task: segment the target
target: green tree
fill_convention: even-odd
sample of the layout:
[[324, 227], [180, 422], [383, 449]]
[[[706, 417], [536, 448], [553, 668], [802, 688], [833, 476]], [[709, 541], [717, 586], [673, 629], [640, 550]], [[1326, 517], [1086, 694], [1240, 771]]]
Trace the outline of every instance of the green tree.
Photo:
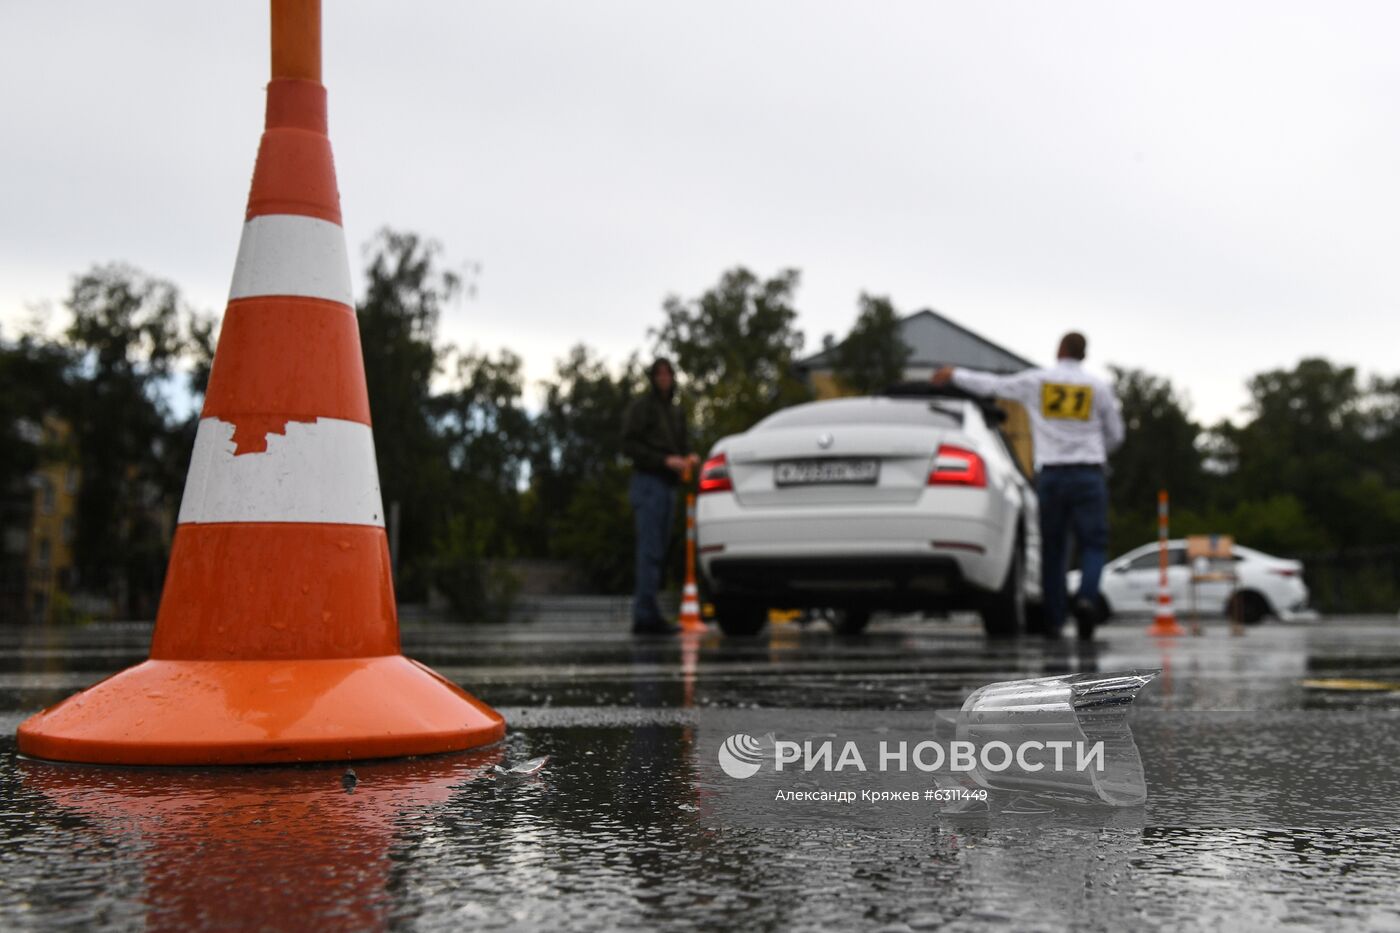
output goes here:
[[[219, 329], [219, 320], [210, 315], [192, 311], [188, 320], [186, 350], [189, 364], [188, 385], [192, 399], [198, 401], [206, 394], [215, 354]], [[192, 418], [197, 422], [199, 416], [197, 407]]]
[[847, 338], [833, 349], [835, 375], [845, 387], [859, 394], [873, 394], [901, 381], [913, 349], [900, 336], [900, 317], [888, 298], [861, 293], [859, 300], [860, 312]]
[[[65, 412], [70, 395], [68, 372], [73, 358], [66, 348], [27, 334], [13, 343], [0, 339], [0, 533], [24, 528], [30, 519], [34, 493], [28, 480], [44, 455], [42, 426], [48, 417]], [[0, 620], [14, 622], [24, 618], [24, 598], [26, 575], [26, 553], [0, 547]]]
[[456, 354], [452, 387], [432, 397], [430, 405], [437, 434], [442, 439], [451, 475], [451, 493], [442, 504], [471, 524], [473, 538], [482, 542], [482, 556], [515, 556], [523, 533], [519, 492], [533, 437], [531, 419], [522, 404], [523, 382], [521, 358], [504, 349], [494, 357], [474, 351]]
[[434, 426], [443, 443], [451, 479], [448, 491], [439, 508], [431, 567], [433, 583], [445, 594], [459, 620], [475, 622], [506, 621], [519, 584], [500, 560], [518, 555], [524, 535], [520, 486], [530, 447], [531, 423], [522, 405], [523, 380], [520, 357], [502, 349], [495, 357], [475, 351], [451, 354], [455, 358], [450, 387], [429, 400]]
[[530, 507], [534, 517], [532, 540], [545, 543], [547, 556], [569, 560], [579, 567], [592, 587], [603, 592], [624, 592], [631, 585], [634, 535], [626, 488], [630, 471], [620, 454], [620, 428], [629, 399], [646, 384], [639, 360], [633, 354], [617, 372], [590, 348], [578, 344], [557, 364], [554, 378], [544, 383], [543, 405], [535, 420], [535, 442], [531, 462]]
[[1367, 389], [1363, 406], [1362, 430], [1370, 451], [1367, 459], [1370, 467], [1381, 476], [1387, 485], [1394, 488], [1400, 488], [1400, 378], [1377, 377], [1372, 379]]
[[1172, 532], [1177, 537], [1197, 534], [1230, 533], [1241, 543], [1275, 554], [1312, 553], [1327, 546], [1326, 533], [1307, 517], [1304, 504], [1290, 494], [1270, 497], [1218, 503], [1203, 512], [1192, 509], [1174, 510], [1172, 514]]
[[450, 465], [454, 472], [477, 477], [500, 489], [516, 489], [524, 465], [528, 459], [531, 430], [530, 418], [522, 406], [523, 388], [522, 359], [511, 351], [503, 349], [494, 356], [477, 351], [453, 352], [453, 375], [450, 381], [451, 388], [433, 396], [431, 405], [439, 432], [446, 442]]
[[72, 429], [81, 477], [77, 506], [75, 553], [80, 588], [116, 599], [118, 611], [142, 619], [153, 615], [158, 599], [168, 551], [164, 517], [175, 508], [188, 461], [188, 445], [182, 442], [165, 395], [190, 344], [189, 327], [194, 316], [173, 284], [146, 275], [126, 265], [99, 266], [76, 278], [66, 304], [73, 317], [66, 336], [77, 361], [67, 417]]
[[1168, 489], [1174, 510], [1206, 508], [1207, 484], [1197, 443], [1202, 430], [1189, 416], [1186, 405], [1170, 381], [1141, 370], [1112, 367], [1114, 389], [1121, 406], [1126, 430], [1124, 443], [1110, 458], [1111, 549], [1114, 554], [1135, 546], [1156, 535], [1156, 507], [1158, 490]]
[[463, 353], [436, 341], [441, 311], [463, 291], [462, 276], [444, 266], [440, 245], [413, 234], [384, 229], [370, 243], [365, 297], [357, 307], [382, 490], [389, 514], [397, 517], [397, 591], [404, 600], [425, 600], [432, 585], [445, 594], [457, 617], [470, 621], [497, 620], [506, 617], [514, 586], [497, 559], [518, 554], [522, 524], [519, 488], [530, 445], [530, 420], [522, 405], [521, 359], [506, 350], [494, 356], [473, 351]]
[[1356, 495], [1357, 483], [1368, 479], [1383, 484], [1381, 464], [1372, 457], [1366, 434], [1366, 401], [1354, 369], [1314, 358], [1301, 360], [1293, 369], [1264, 372], [1249, 380], [1249, 420], [1242, 426], [1223, 424], [1215, 429], [1215, 453], [1226, 474], [1223, 486], [1224, 503], [1229, 509], [1242, 502], [1290, 497], [1303, 505], [1300, 519], [1314, 527], [1328, 546], [1368, 543], [1361, 535], [1374, 526], [1370, 512], [1376, 503]]
[[0, 340], [0, 492], [8, 500], [13, 494], [27, 501], [32, 495], [26, 480], [39, 461], [40, 451], [39, 427], [46, 415], [59, 415], [65, 412], [71, 394], [68, 373], [74, 358], [65, 347], [28, 334], [13, 343]]
[[382, 493], [390, 516], [397, 515], [397, 583], [401, 599], [424, 600], [432, 573], [431, 562], [443, 507], [453, 486], [446, 442], [437, 430], [430, 407], [433, 377], [439, 373], [445, 349], [435, 343], [440, 312], [460, 292], [460, 276], [441, 267], [441, 246], [412, 234], [383, 229], [369, 243], [365, 293], [357, 309]]
[[689, 302], [673, 295], [664, 301], [664, 324], [652, 333], [658, 350], [674, 359], [691, 406], [697, 449], [702, 453], [723, 435], [744, 431], [768, 414], [810, 398], [809, 391], [793, 372], [792, 360], [802, 349], [804, 338], [797, 326], [793, 297], [799, 281], [797, 270], [786, 270], [764, 281], [742, 267], [725, 272], [717, 285]]

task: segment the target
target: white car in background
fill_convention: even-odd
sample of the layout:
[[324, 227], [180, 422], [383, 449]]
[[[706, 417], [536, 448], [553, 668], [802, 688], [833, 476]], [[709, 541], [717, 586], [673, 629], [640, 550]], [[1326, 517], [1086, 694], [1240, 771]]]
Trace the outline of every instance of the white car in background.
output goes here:
[[[1227, 615], [1252, 625], [1271, 615], [1285, 621], [1317, 616], [1308, 608], [1309, 592], [1303, 578], [1303, 565], [1298, 561], [1275, 557], [1235, 544], [1229, 567], [1212, 569], [1233, 569], [1236, 580], [1214, 579], [1192, 585], [1185, 540], [1168, 541], [1168, 586], [1178, 618], [1197, 610], [1202, 615]], [[1139, 547], [1107, 563], [1101, 581], [1100, 611], [1101, 621], [1113, 615], [1150, 615], [1156, 610], [1160, 579], [1160, 546], [1156, 542]], [[1076, 593], [1080, 578], [1079, 571], [1071, 571], [1068, 577], [1069, 594]]]
[[1028, 606], [1041, 599], [1037, 497], [998, 428], [1000, 410], [959, 392], [912, 385], [892, 396], [831, 399], [800, 405], [775, 413], [745, 432], [719, 440], [701, 469], [697, 502], [697, 540], [700, 567], [723, 632], [745, 636], [761, 630], [770, 608], [836, 608], [839, 629], [850, 634], [864, 629], [873, 611], [979, 610], [989, 636], [1015, 636], [1024, 626]]

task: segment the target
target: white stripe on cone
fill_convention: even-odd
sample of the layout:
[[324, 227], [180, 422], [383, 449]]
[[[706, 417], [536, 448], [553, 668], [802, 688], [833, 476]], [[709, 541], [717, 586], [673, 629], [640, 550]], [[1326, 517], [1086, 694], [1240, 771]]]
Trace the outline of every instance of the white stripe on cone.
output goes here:
[[361, 423], [322, 417], [311, 423], [288, 421], [282, 434], [269, 432], [266, 436], [266, 452], [234, 454], [234, 424], [207, 417], [199, 422], [190, 468], [178, 519], [180, 524], [226, 522], [304, 522], [384, 526], [383, 513], [371, 428]]
[[320, 219], [295, 215], [266, 215], [252, 218], [245, 223], [238, 251], [229, 298], [234, 299], [265, 296], [291, 296], [317, 298], [352, 306], [351, 281], [344, 234], [341, 226]]

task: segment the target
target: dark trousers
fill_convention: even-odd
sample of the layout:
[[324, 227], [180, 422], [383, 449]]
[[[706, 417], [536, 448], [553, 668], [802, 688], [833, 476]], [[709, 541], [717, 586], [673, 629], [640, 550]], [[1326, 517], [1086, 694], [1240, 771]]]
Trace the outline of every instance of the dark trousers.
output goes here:
[[635, 627], [652, 627], [665, 624], [656, 598], [664, 577], [664, 566], [675, 509], [676, 487], [655, 475], [637, 472], [632, 475], [629, 488], [629, 499], [634, 513], [636, 546], [635, 592], [633, 606], [633, 623]]
[[1037, 475], [1042, 543], [1044, 605], [1047, 633], [1053, 635], [1060, 633], [1066, 614], [1066, 564], [1069, 547], [1069, 535], [1072, 530], [1079, 548], [1082, 567], [1081, 581], [1077, 598], [1094, 601], [1098, 595], [1101, 574], [1106, 558], [1108, 532], [1106, 480], [1102, 468], [1087, 466], [1045, 468]]

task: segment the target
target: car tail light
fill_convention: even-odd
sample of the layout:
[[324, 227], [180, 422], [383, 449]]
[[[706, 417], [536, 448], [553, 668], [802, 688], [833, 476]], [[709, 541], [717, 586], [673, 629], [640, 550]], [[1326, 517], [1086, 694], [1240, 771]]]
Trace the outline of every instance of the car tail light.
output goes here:
[[941, 445], [936, 454], [933, 466], [928, 479], [928, 485], [961, 485], [984, 488], [987, 484], [986, 467], [983, 458], [975, 452], [951, 445]]
[[1299, 568], [1289, 567], [1276, 567], [1271, 569], [1271, 573], [1284, 577], [1294, 577], [1299, 576], [1301, 572]]
[[733, 490], [727, 459], [724, 454], [720, 454], [705, 461], [700, 471], [698, 490], [700, 494]]

